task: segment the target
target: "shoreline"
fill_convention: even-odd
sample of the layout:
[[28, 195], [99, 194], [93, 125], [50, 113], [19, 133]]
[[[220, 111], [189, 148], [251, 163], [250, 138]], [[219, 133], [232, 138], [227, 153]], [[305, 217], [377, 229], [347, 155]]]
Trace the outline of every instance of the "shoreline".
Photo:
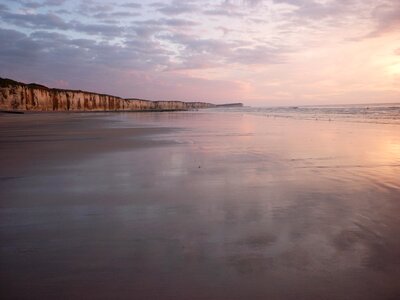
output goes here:
[[151, 110], [122, 110], [124, 111], [116, 110], [103, 110], [105, 111], [98, 110], [94, 111], [90, 110], [70, 111], [37, 111], [27, 110], [29, 111], [23, 110], [0, 110], [0, 114], [46, 114], [46, 113], [50, 114], [71, 113], [75, 114], [76, 113], [130, 113], [137, 113], [158, 112], [180, 112], [197, 111], [198, 109], [155, 109]]

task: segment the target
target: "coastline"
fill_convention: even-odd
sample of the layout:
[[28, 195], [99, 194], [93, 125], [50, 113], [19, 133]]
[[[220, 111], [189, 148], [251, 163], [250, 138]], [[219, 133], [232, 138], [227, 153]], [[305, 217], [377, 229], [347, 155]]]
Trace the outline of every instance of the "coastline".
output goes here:
[[143, 99], [129, 98], [125, 99], [120, 97], [104, 94], [77, 90], [51, 89], [45, 86], [36, 84], [27, 84], [8, 79], [0, 78], [0, 110], [11, 111], [94, 111], [178, 111], [216, 107], [216, 105], [211, 103], [203, 102], [163, 101], [152, 101]]

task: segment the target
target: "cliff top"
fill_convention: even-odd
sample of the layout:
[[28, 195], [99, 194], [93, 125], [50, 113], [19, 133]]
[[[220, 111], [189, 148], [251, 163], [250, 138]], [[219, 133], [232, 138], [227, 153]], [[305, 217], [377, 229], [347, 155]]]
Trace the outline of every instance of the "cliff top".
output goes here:
[[65, 89], [53, 88], [49, 88], [43, 85], [42, 85], [35, 83], [31, 83], [27, 84], [20, 82], [7, 78], [1, 78], [0, 76], [0, 87], [15, 86], [26, 86], [30, 88], [49, 90], [60, 92], [79, 92], [84, 93], [93, 94], [118, 98], [123, 99], [123, 98], [116, 96], [105, 94], [92, 92], [88, 91], [78, 90]]

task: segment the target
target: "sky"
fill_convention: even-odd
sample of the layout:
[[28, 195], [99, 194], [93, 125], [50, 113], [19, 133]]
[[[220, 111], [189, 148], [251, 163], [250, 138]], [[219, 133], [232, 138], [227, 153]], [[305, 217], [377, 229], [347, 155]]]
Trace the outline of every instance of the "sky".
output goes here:
[[0, 76], [28, 83], [35, 82], [51, 87], [85, 90], [125, 97], [132, 97], [156, 100], [206, 101], [215, 103], [240, 102], [253, 106], [400, 102], [400, 0], [202, 0], [168, 1], [146, 0], [139, 1], [79, 0], [0, 0]]

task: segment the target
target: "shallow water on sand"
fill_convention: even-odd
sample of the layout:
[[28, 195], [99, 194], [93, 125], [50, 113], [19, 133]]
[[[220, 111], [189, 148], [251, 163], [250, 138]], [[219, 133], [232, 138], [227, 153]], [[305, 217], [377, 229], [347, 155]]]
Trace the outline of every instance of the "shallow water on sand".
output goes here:
[[400, 294], [400, 132], [398, 125], [333, 122], [273, 118], [237, 112], [201, 112], [154, 113], [25, 115], [0, 118], [0, 281], [2, 298], [37, 299], [51, 298], [120, 299], [398, 299]]

